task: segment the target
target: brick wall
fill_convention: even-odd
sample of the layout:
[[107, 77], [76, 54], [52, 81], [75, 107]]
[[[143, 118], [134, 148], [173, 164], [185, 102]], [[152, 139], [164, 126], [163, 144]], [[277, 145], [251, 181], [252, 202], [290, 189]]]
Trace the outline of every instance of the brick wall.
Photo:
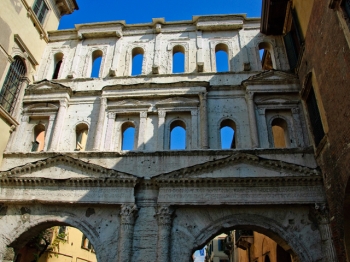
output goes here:
[[299, 73], [300, 79], [302, 83], [307, 73], [313, 70], [318, 84], [318, 89], [324, 109], [329, 129], [327, 133], [327, 143], [319, 155], [317, 160], [323, 172], [326, 191], [330, 212], [331, 224], [334, 243], [339, 261], [347, 261], [344, 242], [343, 204], [345, 188], [347, 183], [350, 172], [350, 53], [349, 46], [344, 35], [348, 29], [343, 30], [340, 25], [340, 21], [335, 10], [328, 8], [329, 1], [321, 1], [314, 4], [305, 41], [305, 50]]

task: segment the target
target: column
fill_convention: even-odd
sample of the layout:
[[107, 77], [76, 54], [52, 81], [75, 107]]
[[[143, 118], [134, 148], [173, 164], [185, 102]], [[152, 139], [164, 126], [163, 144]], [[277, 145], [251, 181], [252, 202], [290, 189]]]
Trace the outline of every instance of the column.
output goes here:
[[[117, 39], [115, 44], [113, 57], [112, 59], [112, 63], [111, 67], [109, 71], [109, 76], [116, 76], [117, 72], [117, 68], [120, 55], [121, 39], [122, 38], [118, 38], [120, 39]], [[118, 32], [116, 33], [120, 35], [118, 36], [122, 37], [121, 32], [116, 31]]]
[[49, 146], [49, 151], [57, 151], [58, 149], [59, 142], [60, 136], [64, 127], [63, 124], [64, 124], [64, 120], [68, 105], [67, 101], [65, 100], [61, 100], [59, 110], [58, 110], [56, 119], [55, 124], [53, 130], [52, 138], [51, 143]]
[[158, 225], [158, 229], [157, 250], [157, 262], [169, 262], [170, 260], [170, 243], [171, 231], [173, 215], [174, 210], [171, 207], [167, 206], [159, 206], [156, 215], [155, 215], [157, 219]]
[[53, 126], [56, 116], [57, 115], [50, 115], [49, 118], [49, 122], [45, 133], [44, 150], [45, 151], [47, 151], [48, 150], [48, 146], [49, 144], [52, 131]]
[[100, 150], [102, 137], [102, 133], [105, 119], [105, 113], [107, 102], [107, 98], [101, 97], [100, 100], [100, 107], [97, 125], [95, 134], [95, 138], [94, 143], [93, 150], [96, 151]]
[[[6, 151], [10, 151], [21, 152], [19, 151], [26, 152], [30, 148], [32, 147], [27, 144], [31, 142], [31, 138], [27, 137], [27, 133], [26, 131], [27, 125], [29, 122], [29, 116], [27, 115], [22, 115], [20, 124], [19, 125], [15, 133], [12, 133], [9, 141], [6, 148]], [[18, 143], [20, 141], [23, 143]]]
[[201, 93], [199, 94], [200, 102], [200, 120], [201, 136], [200, 134], [201, 140], [201, 148], [203, 149], [207, 149], [209, 148], [208, 137], [208, 125], [207, 106], [207, 93]]
[[118, 253], [118, 262], [129, 262], [131, 259], [133, 237], [135, 218], [138, 210], [136, 204], [123, 204], [121, 207], [120, 218], [121, 216], [121, 222], [119, 230]]
[[249, 120], [250, 127], [251, 139], [252, 148], [258, 148], [259, 146], [258, 134], [256, 121], [255, 112], [255, 107], [253, 99], [254, 95], [254, 93], [252, 92], [247, 92], [246, 94], [246, 98], [248, 110]]
[[144, 150], [144, 138], [146, 130], [147, 122], [147, 111], [143, 111], [141, 112], [140, 113], [140, 122], [139, 126], [138, 143], [138, 147], [137, 145], [138, 150]]
[[161, 29], [161, 24], [157, 24], [156, 26], [156, 30], [157, 34], [155, 37], [154, 51], [154, 55], [152, 69], [152, 73], [155, 74], [159, 74], [160, 61], [161, 51], [160, 53], [161, 47], [160, 48], [161, 42], [161, 38], [162, 34], [160, 33]]
[[199, 134], [198, 133], [198, 111], [196, 110], [192, 110], [191, 113], [191, 123], [192, 133], [192, 137], [191, 142], [192, 140], [192, 145], [191, 149], [198, 149], [198, 138]]
[[294, 126], [294, 131], [296, 142], [297, 147], [304, 147], [304, 140], [303, 133], [301, 125], [299, 112], [299, 108], [292, 108], [292, 114]]
[[321, 246], [323, 254], [324, 259], [321, 261], [337, 261], [334, 246], [332, 240], [332, 235], [329, 222], [329, 213], [327, 208], [325, 204], [316, 204], [315, 202], [315, 207], [311, 208], [311, 212], [310, 212], [316, 219], [318, 223], [321, 237]]
[[108, 112], [107, 116], [108, 116], [106, 133], [105, 140], [104, 149], [107, 151], [112, 151], [114, 147], [114, 142], [113, 144], [112, 138], [115, 121], [116, 116], [116, 112]]
[[166, 111], [162, 110], [159, 110], [158, 113], [158, 131], [157, 136], [158, 134], [157, 149], [160, 150], [164, 150], [164, 137], [165, 131], [164, 133], [165, 127], [165, 121]]
[[270, 147], [269, 140], [268, 129], [266, 121], [266, 117], [265, 112], [266, 112], [265, 108], [258, 108], [259, 120], [261, 126], [261, 130], [258, 135], [260, 135], [259, 139], [261, 147], [264, 148], [268, 148]]

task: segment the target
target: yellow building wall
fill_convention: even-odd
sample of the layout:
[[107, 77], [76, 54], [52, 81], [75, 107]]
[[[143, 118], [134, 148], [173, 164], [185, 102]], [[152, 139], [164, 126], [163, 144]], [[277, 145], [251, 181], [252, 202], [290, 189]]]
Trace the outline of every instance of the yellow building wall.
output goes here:
[[296, 11], [301, 29], [303, 35], [305, 38], [307, 30], [310, 17], [312, 11], [313, 3], [314, 5], [314, 0], [294, 0], [293, 3], [293, 7]]
[[4, 151], [6, 147], [8, 140], [10, 136], [10, 127], [8, 123], [6, 123], [0, 116], [0, 128], [1, 132], [0, 139], [0, 165], [1, 163], [3, 158], [2, 154]]
[[[79, 230], [75, 228], [71, 227], [66, 227], [66, 243], [61, 242], [59, 243], [58, 256], [52, 252], [48, 252], [39, 259], [39, 262], [88, 262], [97, 262], [96, 255], [93, 251], [81, 247], [83, 233]], [[56, 227], [55, 230], [54, 235], [57, 236], [59, 227]]]

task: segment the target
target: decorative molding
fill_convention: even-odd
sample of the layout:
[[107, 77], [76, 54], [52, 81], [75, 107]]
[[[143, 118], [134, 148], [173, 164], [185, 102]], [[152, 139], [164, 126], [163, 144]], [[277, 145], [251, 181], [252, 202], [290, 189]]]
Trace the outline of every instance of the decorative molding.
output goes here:
[[175, 98], [171, 98], [159, 101], [154, 105], [158, 108], [171, 107], [196, 107], [199, 105], [199, 101], [195, 99], [192, 99], [184, 97], [173, 97]]
[[33, 66], [39, 65], [39, 64], [32, 53], [31, 53], [29, 49], [21, 38], [18, 34], [14, 34], [14, 40], [15, 42], [19, 47], [23, 53], [27, 54], [29, 60]]
[[0, 116], [2, 120], [3, 120], [10, 126], [15, 125], [13, 126], [17, 126], [20, 124], [3, 108], [0, 104]]
[[71, 88], [62, 84], [45, 79], [41, 81], [40, 81], [28, 86], [26, 90], [25, 91], [25, 95], [42, 94], [46, 94], [51, 93], [49, 94], [56, 93], [67, 93], [68, 95], [72, 95], [72, 93], [73, 93]]
[[266, 85], [275, 84], [299, 84], [299, 80], [296, 75], [290, 73], [282, 72], [284, 71], [272, 70], [268, 70], [270, 71], [265, 71], [252, 76], [242, 82], [242, 85], [246, 86], [256, 84], [262, 84]]
[[121, 224], [126, 225], [134, 225], [135, 219], [135, 218], [137, 215], [138, 209], [136, 205], [137, 204], [123, 204], [121, 207], [120, 215], [121, 219]]

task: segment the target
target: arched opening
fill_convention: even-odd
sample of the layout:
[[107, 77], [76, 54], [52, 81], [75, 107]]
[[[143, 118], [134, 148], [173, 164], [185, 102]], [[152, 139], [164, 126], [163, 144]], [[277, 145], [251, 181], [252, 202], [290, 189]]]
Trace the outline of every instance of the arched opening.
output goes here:
[[220, 43], [222, 44], [217, 44], [215, 47], [216, 68], [216, 71], [219, 72], [228, 72], [229, 70], [229, 59], [228, 55], [229, 51], [227, 46], [228, 45]]
[[8, 71], [0, 93], [0, 105], [9, 113], [13, 113], [21, 88], [22, 83], [26, 74], [26, 67], [24, 62], [21, 57], [15, 56], [13, 61], [10, 66], [9, 71]]
[[42, 124], [36, 124], [33, 131], [34, 134], [34, 138], [32, 144], [32, 152], [39, 152], [44, 150], [45, 134], [45, 126]]
[[170, 150], [177, 150], [186, 149], [186, 126], [184, 122], [180, 120], [176, 120], [172, 122], [170, 126]]
[[285, 120], [281, 118], [275, 118], [271, 123], [272, 132], [274, 147], [277, 148], [284, 148], [289, 147], [289, 143], [288, 126]]
[[100, 74], [101, 65], [103, 53], [101, 50], [95, 50], [92, 54], [92, 68], [90, 77], [94, 78], [98, 78]]
[[144, 50], [142, 48], [138, 47], [137, 47], [132, 50], [132, 58], [131, 75], [133, 76], [142, 74], [142, 67], [144, 54]]
[[258, 47], [259, 47], [259, 55], [263, 71], [264, 70], [270, 70], [275, 68], [274, 66], [273, 59], [271, 54], [272, 52], [272, 48], [271, 44], [265, 42], [261, 42]]
[[86, 147], [87, 138], [88, 134], [88, 128], [87, 124], [83, 123], [76, 125], [76, 146], [75, 150], [78, 151], [85, 151]]
[[[16, 246], [16, 253], [13, 261], [18, 262], [43, 262], [66, 261], [86, 261], [97, 262], [95, 251], [90, 241], [79, 229], [66, 225], [56, 225], [44, 229], [31, 235], [27, 234], [21, 241], [22, 242], [20, 246]], [[17, 242], [16, 245], [20, 245]]]
[[263, 234], [247, 229], [234, 229], [220, 233], [208, 240], [203, 247], [197, 250], [192, 255], [193, 262], [206, 262], [208, 261], [213, 262], [217, 261], [228, 262], [232, 261], [237, 262], [262, 261], [267, 262], [273, 261], [282, 262], [291, 262], [291, 255], [280, 246], [277, 242]]
[[229, 119], [226, 119], [221, 122], [220, 127], [221, 148], [224, 149], [232, 149], [236, 148], [236, 127], [235, 122]]
[[172, 72], [175, 73], [181, 73], [185, 72], [185, 50], [183, 46], [179, 45], [178, 45], [173, 48], [173, 63]]
[[65, 56], [61, 53], [56, 53], [54, 56], [54, 69], [52, 77], [52, 79], [57, 79], [59, 75], [60, 69], [62, 64], [63, 56]]
[[123, 123], [121, 128], [122, 134], [122, 145], [121, 150], [133, 150], [135, 147], [135, 126], [134, 124], [130, 122], [125, 122], [127, 123]]

